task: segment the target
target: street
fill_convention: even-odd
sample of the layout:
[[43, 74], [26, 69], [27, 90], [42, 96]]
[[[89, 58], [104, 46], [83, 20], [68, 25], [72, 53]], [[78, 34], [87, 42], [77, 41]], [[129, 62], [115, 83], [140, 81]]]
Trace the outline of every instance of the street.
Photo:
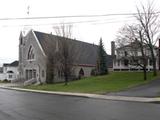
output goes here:
[[43, 94], [27, 92], [22, 92], [11, 90], [4, 89], [0, 89], [0, 120], [156, 120], [160, 118], [160, 113], [159, 115], [160, 108], [160, 104], [146, 103], [134, 102], [112, 101], [102, 100], [87, 98], [77, 97], [65, 96], [55, 95]]

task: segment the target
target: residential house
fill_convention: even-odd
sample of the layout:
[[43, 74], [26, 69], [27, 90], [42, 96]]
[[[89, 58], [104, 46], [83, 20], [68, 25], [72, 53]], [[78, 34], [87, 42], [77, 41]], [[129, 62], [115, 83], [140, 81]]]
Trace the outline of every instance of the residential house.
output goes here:
[[[115, 47], [115, 43], [113, 40], [111, 43], [111, 54], [113, 57], [113, 70], [116, 71], [127, 71], [125, 70], [133, 71], [142, 70], [142, 67], [139, 67], [141, 66], [135, 63], [140, 63], [140, 65], [143, 61], [142, 62], [142, 57], [141, 50], [138, 44], [138, 42], [137, 42], [130, 44], [125, 45], [117, 48]], [[146, 57], [146, 64], [147, 64], [146, 68], [148, 71], [153, 70], [153, 66], [152, 66], [153, 64], [151, 56], [151, 53], [149, 48], [148, 45], [145, 45], [143, 46]], [[154, 54], [156, 58], [156, 65], [158, 71], [159, 68], [159, 48], [155, 46], [154, 49]], [[136, 47], [133, 47], [134, 46]]]
[[10, 81], [14, 80], [18, 78], [18, 63], [20, 62], [17, 61], [15, 61], [11, 63], [7, 63], [3, 64], [3, 65], [0, 69], [0, 80], [10, 80]]

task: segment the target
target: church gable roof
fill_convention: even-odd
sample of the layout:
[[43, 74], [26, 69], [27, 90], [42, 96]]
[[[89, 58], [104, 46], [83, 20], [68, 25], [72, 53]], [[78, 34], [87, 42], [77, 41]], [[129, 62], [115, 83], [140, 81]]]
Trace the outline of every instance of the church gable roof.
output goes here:
[[[71, 51], [77, 51], [72, 53], [77, 55], [75, 55], [76, 57], [76, 64], [85, 65], [96, 65], [97, 55], [98, 46], [93, 44], [88, 43], [76, 40], [70, 39], [68, 39], [67, 42], [69, 42], [69, 46]], [[34, 31], [35, 34], [38, 40], [44, 51], [47, 56], [52, 52], [56, 50], [56, 45], [57, 43], [55, 42], [58, 42], [59, 38], [63, 38], [62, 37], [50, 34], [42, 33], [43, 32]], [[106, 56], [109, 57], [111, 56]]]

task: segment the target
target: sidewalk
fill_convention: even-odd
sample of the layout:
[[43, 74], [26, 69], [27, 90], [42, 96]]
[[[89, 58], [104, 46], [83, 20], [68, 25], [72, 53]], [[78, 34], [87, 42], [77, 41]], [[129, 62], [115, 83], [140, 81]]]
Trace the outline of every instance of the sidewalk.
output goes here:
[[48, 94], [61, 95], [70, 96], [83, 97], [97, 99], [107, 100], [122, 101], [138, 102], [153, 103], [155, 103], [160, 102], [160, 97], [158, 98], [154, 98], [138, 97], [132, 97], [122, 96], [106, 95], [91, 94], [83, 93], [79, 93], [65, 92], [61, 92], [47, 91], [39, 90], [35, 90], [27, 89], [19, 88], [17, 87], [21, 85], [19, 84], [0, 84], [0, 88], [12, 90], [14, 90], [26, 92], [32, 92], [37, 93]]
[[16, 87], [23, 86], [23, 83], [0, 83], [0, 88], [7, 87]]

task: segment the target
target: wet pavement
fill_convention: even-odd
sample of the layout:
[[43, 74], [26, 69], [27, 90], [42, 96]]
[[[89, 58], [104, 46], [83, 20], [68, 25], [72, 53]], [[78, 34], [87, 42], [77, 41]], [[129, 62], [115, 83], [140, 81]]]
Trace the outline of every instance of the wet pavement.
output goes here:
[[120, 101], [102, 100], [87, 98], [79, 97], [75, 97], [59, 95], [42, 94], [38, 93], [26, 92], [15, 91], [15, 90], [0, 89], [0, 120], [157, 120], [160, 116], [159, 112], [160, 108], [160, 104], [146, 103], [128, 102]]

